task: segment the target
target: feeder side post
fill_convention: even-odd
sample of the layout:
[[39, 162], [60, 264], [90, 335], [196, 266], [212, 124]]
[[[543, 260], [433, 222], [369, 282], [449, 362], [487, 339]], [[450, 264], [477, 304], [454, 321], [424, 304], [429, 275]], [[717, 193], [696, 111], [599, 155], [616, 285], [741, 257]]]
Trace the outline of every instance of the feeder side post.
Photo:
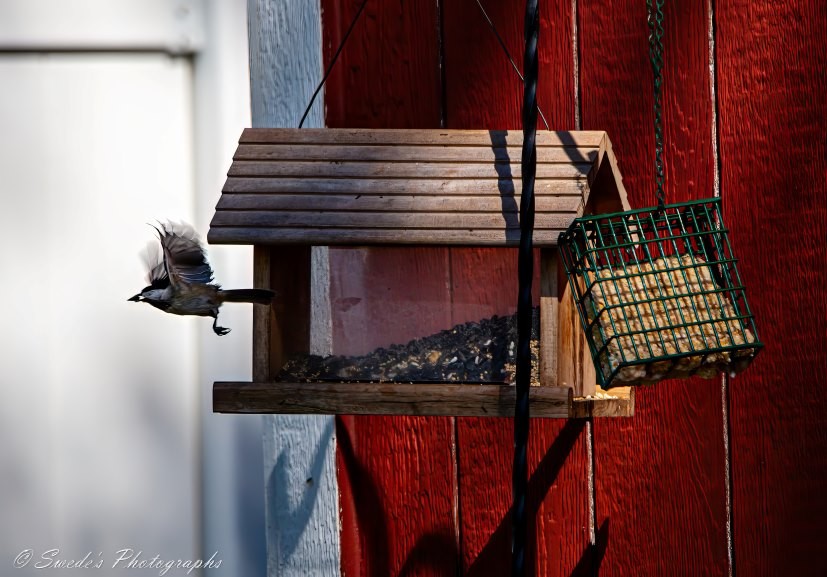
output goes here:
[[290, 356], [299, 353], [308, 353], [310, 348], [310, 246], [298, 246], [272, 247], [256, 245], [254, 249], [254, 286], [271, 289], [277, 293], [272, 306], [254, 305], [253, 334], [253, 377], [256, 382], [272, 381]]
[[[270, 328], [274, 320], [273, 306], [253, 305], [253, 359], [252, 374], [254, 382], [265, 382], [270, 380], [271, 373], [270, 353], [271, 349]], [[270, 250], [268, 246], [254, 245], [254, 261], [253, 286], [260, 288], [271, 288], [270, 275]]]
[[558, 331], [559, 287], [557, 273], [559, 256], [557, 248], [541, 248], [540, 253], [540, 328], [539, 361], [540, 383], [544, 386], [558, 386]]
[[574, 300], [570, 284], [566, 278], [561, 259], [557, 258], [557, 264], [558, 282], [560, 287], [559, 312], [558, 319], [559, 326], [558, 339], [558, 386], [565, 386], [573, 388], [574, 397], [594, 396], [596, 389], [596, 372]]

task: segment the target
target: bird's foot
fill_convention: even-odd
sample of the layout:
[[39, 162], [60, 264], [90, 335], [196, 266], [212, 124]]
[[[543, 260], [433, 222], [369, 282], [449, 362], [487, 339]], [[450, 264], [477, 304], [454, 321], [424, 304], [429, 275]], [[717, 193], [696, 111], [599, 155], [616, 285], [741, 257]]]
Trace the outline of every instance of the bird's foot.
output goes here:
[[230, 332], [230, 328], [221, 327], [217, 326], [217, 318], [218, 316], [217, 311], [213, 313], [213, 323], [212, 327], [215, 333], [219, 336], [223, 336]]

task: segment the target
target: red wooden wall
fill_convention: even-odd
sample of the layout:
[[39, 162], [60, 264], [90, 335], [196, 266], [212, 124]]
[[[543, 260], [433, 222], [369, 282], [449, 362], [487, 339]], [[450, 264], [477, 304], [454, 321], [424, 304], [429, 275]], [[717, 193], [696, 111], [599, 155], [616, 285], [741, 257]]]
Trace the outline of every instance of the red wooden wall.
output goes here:
[[[639, 389], [634, 419], [582, 421], [534, 421], [530, 431], [533, 574], [561, 576], [827, 575], [827, 405], [821, 392], [827, 372], [827, 354], [817, 338], [827, 336], [827, 55], [821, 39], [827, 20], [827, 4], [818, 0], [674, 0], [666, 3], [664, 93], [668, 200], [712, 197], [718, 168], [725, 216], [766, 348], [750, 370], [731, 382], [695, 379]], [[509, 419], [342, 417], [337, 420], [338, 469], [342, 514], [342, 571], [344, 576], [425, 575], [506, 575], [509, 568], [512, 426]], [[473, 0], [371, 0], [326, 85], [327, 125], [332, 127], [519, 128], [522, 90]], [[583, 128], [609, 131], [633, 207], [652, 205], [652, 99], [644, 0], [543, 0], [539, 104], [554, 129], [574, 129], [578, 114]], [[356, 353], [429, 333], [460, 322], [513, 311], [516, 303], [516, 256], [511, 250], [431, 249], [333, 250], [331, 259], [335, 352]], [[522, 61], [523, 2], [482, 0], [518, 64]], [[322, 0], [325, 59], [331, 57], [361, 0]], [[715, 78], [710, 77], [710, 36], [714, 36]], [[573, 53], [576, 27], [579, 67], [575, 74]]]
[[821, 341], [827, 333], [827, 51], [824, 46], [827, 4], [821, 0], [760, 2], [719, 0], [718, 7], [721, 184], [726, 220], [734, 230], [734, 248], [741, 259], [742, 272], [766, 347], [753, 369], [732, 381], [729, 400], [732, 459], [735, 566], [738, 575], [827, 575], [827, 494], [827, 401], [821, 393], [827, 383], [827, 353]]

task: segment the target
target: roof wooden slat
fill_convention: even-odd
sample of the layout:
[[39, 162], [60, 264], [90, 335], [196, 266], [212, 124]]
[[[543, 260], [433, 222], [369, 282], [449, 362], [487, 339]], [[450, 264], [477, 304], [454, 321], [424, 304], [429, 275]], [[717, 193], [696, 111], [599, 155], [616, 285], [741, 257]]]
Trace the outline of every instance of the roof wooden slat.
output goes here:
[[[337, 212], [335, 220], [331, 219], [328, 212], [287, 211], [277, 210], [219, 211], [213, 220], [213, 226], [230, 226], [243, 221], [247, 226], [307, 228], [388, 229], [473, 229], [477, 230], [486, 229], [496, 230], [510, 227], [519, 228], [517, 207], [506, 211], [483, 213], [449, 211], [443, 212], [370, 212], [348, 211]], [[536, 213], [535, 228], [542, 228], [564, 230], [576, 215], [574, 212], [568, 213], [553, 212], [549, 213]]]
[[[234, 161], [265, 161], [270, 160], [283, 162], [314, 161], [339, 162], [397, 162], [410, 163], [417, 162], [440, 163], [482, 163], [490, 167], [493, 163], [504, 164], [518, 163], [521, 156], [521, 147], [435, 146], [390, 146], [364, 145], [360, 146], [319, 144], [308, 145], [266, 144], [240, 144], [234, 156]], [[538, 164], [562, 163], [593, 164], [598, 154], [598, 147], [550, 147], [538, 157]]]
[[[521, 196], [510, 196], [488, 195], [484, 196], [462, 195], [439, 196], [395, 195], [385, 198], [381, 195], [373, 194], [306, 194], [302, 195], [288, 194], [223, 194], [217, 205], [219, 211], [239, 210], [286, 211], [331, 211], [370, 212], [381, 211], [415, 213], [442, 212], [472, 212], [501, 214], [503, 210], [517, 211]], [[540, 196], [535, 199], [535, 209], [537, 213], [553, 212], [574, 213], [582, 206], [582, 196]]]
[[[395, 195], [435, 196], [458, 195], [480, 195], [513, 196], [522, 190], [522, 179], [410, 179], [304, 178], [234, 177], [227, 180], [223, 190], [224, 196], [234, 193], [254, 193], [264, 195], [303, 193], [322, 195], [328, 194]], [[585, 180], [557, 179], [541, 179], [535, 181], [535, 195], [537, 199], [546, 195], [583, 197], [589, 188]]]
[[[504, 228], [496, 230], [456, 229], [382, 229], [374, 228], [357, 230], [345, 228], [287, 228], [252, 226], [212, 226], [208, 235], [208, 242], [212, 244], [262, 244], [353, 245], [387, 244], [402, 245], [504, 246], [515, 246], [519, 243], [520, 228]], [[534, 229], [534, 245], [539, 246], [557, 245], [558, 236], [565, 229]]]
[[[395, 146], [409, 146], [442, 144], [461, 145], [472, 145], [490, 147], [494, 144], [505, 144], [518, 147], [522, 146], [523, 138], [522, 131], [491, 130], [403, 129], [341, 129], [313, 128], [300, 129], [280, 128], [249, 128], [244, 130], [239, 142], [243, 144], [263, 143], [270, 144], [317, 144], [321, 143], [358, 144], [385, 144]], [[572, 132], [538, 131], [536, 142], [539, 147], [552, 146], [567, 146], [600, 147], [605, 136], [605, 131], [582, 131]]]
[[[363, 162], [319, 161], [315, 162], [295, 161], [257, 161], [239, 160], [232, 163], [228, 176], [254, 176], [306, 178], [328, 177], [333, 178], [375, 178], [379, 179], [458, 178], [487, 179], [495, 180], [505, 177], [521, 177], [521, 169], [519, 164], [503, 165], [492, 163], [430, 162]], [[549, 164], [541, 163], [537, 165], [537, 178], [586, 179], [594, 163], [584, 163], [561, 163]]]

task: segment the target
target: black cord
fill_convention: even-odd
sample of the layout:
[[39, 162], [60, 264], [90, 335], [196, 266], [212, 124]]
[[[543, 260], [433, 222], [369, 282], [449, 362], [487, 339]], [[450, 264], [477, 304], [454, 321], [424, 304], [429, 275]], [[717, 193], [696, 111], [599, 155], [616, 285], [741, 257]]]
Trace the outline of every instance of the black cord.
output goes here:
[[535, 211], [534, 190], [536, 171], [536, 141], [539, 19], [539, 0], [526, 0], [524, 69], [525, 73], [523, 108], [523, 142], [521, 163], [522, 187], [520, 210], [520, 239], [518, 261], [518, 337], [516, 371], [516, 398], [514, 428], [514, 439], [512, 529], [512, 577], [525, 577], [526, 571], [527, 513], [526, 509], [528, 480], [527, 449], [529, 434], [529, 393], [531, 373], [531, 356], [530, 343], [532, 328], [533, 232]]
[[304, 122], [309, 113], [316, 98], [322, 87], [325, 83], [342, 50], [364, 9], [368, 1], [369, 0], [364, 0], [360, 6], [345, 35], [337, 49], [327, 69], [323, 78], [317, 87], [311, 98], [309, 103], [299, 123], [298, 128], [302, 128]]

